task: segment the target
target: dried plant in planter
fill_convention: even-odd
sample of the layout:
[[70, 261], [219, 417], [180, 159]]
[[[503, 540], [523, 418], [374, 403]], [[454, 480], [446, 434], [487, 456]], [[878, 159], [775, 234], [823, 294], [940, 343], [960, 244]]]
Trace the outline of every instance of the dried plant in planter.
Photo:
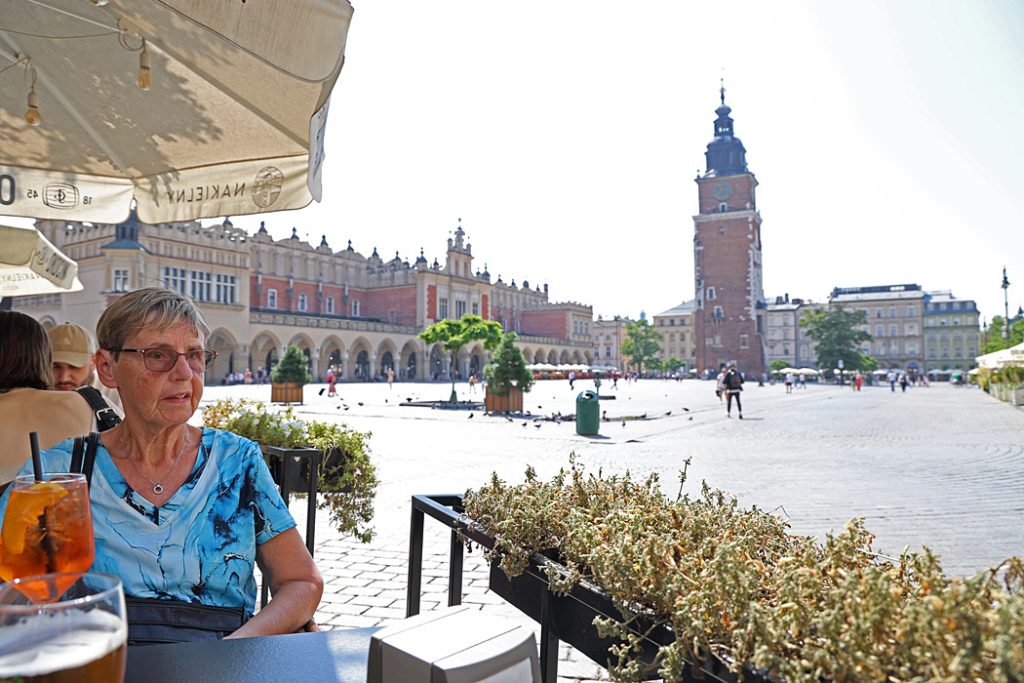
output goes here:
[[[488, 485], [465, 494], [466, 515], [495, 539], [494, 557], [511, 578], [523, 571], [532, 553], [554, 550], [568, 571], [548, 571], [551, 589], [562, 593], [583, 578], [610, 596], [627, 620], [641, 613], [672, 626], [676, 640], [659, 651], [660, 674], [669, 681], [682, 679], [685, 660], [698, 661], [710, 653], [739, 674], [745, 662], [768, 671], [773, 679], [790, 683], [912, 681], [1009, 683], [1024, 680], [1024, 562], [1018, 556], [967, 579], [946, 577], [935, 554], [904, 551], [898, 558], [885, 558], [872, 551], [872, 537], [859, 518], [851, 521], [842, 532], [828, 535], [823, 543], [789, 533], [786, 521], [756, 508], [741, 509], [734, 498], [704, 485], [698, 498], [681, 495], [686, 469], [680, 476], [680, 493], [673, 501], [663, 495], [657, 475], [638, 482], [629, 476], [591, 475], [571, 456], [569, 468], [545, 483], [529, 468], [524, 483], [510, 486], [494, 476]], [[625, 640], [610, 671], [616, 681], [633, 681], [640, 675], [632, 656], [640, 640], [619, 621], [596, 619], [601, 632]]]
[[337, 531], [344, 535], [351, 535], [366, 544], [373, 539], [372, 521], [378, 480], [375, 467], [370, 458], [369, 438], [372, 434], [349, 429], [343, 425], [298, 419], [291, 407], [277, 409], [263, 402], [247, 399], [221, 399], [203, 408], [204, 425], [229, 431], [252, 440], [263, 446], [274, 446], [284, 448], [315, 448], [324, 454], [324, 464], [320, 472], [318, 488], [323, 497], [317, 502], [320, 509], [330, 508], [331, 521]]

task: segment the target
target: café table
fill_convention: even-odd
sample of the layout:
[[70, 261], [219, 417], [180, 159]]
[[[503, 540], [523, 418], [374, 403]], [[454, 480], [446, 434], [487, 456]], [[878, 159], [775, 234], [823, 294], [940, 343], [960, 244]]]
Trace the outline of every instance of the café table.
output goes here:
[[250, 683], [262, 681], [310, 683], [314, 682], [365, 683], [370, 639], [377, 628], [361, 628], [238, 639], [132, 647], [128, 648], [126, 683], [198, 683], [204, 681], [223, 683]]

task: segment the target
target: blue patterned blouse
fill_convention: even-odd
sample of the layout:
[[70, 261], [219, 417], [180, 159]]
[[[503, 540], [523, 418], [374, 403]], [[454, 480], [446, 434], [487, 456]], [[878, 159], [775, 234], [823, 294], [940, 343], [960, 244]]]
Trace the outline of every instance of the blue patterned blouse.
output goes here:
[[[90, 571], [114, 574], [122, 579], [127, 596], [172, 599], [217, 606], [244, 607], [248, 617], [254, 612], [256, 593], [254, 570], [257, 547], [296, 524], [286, 508], [256, 443], [226, 431], [204, 428], [195, 468], [180, 489], [161, 507], [154, 506], [131, 489], [111, 459], [109, 452], [100, 444], [93, 472], [90, 497], [96, 542], [96, 559]], [[69, 439], [42, 453], [44, 469], [53, 473], [69, 470], [73, 440]], [[7, 502], [7, 494], [0, 498], [0, 521]], [[31, 474], [30, 461], [19, 474]]]

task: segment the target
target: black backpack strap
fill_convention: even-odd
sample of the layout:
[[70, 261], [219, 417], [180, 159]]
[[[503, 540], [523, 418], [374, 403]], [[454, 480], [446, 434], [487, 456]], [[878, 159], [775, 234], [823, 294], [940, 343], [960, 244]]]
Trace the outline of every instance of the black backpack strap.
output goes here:
[[114, 410], [109, 405], [98, 390], [91, 386], [83, 386], [75, 390], [87, 401], [94, 413], [99, 431], [105, 431], [110, 429], [120, 423], [120, 418]]
[[99, 442], [99, 434], [96, 432], [91, 432], [86, 438], [86, 445], [82, 468], [82, 473], [85, 474], [88, 484], [91, 485], [91, 478]]
[[83, 458], [84, 454], [86, 437], [80, 436], [74, 438], [71, 461], [69, 469], [70, 473], [82, 473]]

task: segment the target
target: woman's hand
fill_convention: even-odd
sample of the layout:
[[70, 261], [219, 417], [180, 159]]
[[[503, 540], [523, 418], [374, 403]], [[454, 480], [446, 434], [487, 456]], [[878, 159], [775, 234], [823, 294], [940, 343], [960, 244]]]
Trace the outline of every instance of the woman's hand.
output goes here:
[[226, 638], [236, 638], [294, 633], [312, 619], [323, 592], [323, 580], [296, 528], [292, 528], [257, 547], [257, 560], [265, 580], [269, 582], [272, 599], [244, 625]]

